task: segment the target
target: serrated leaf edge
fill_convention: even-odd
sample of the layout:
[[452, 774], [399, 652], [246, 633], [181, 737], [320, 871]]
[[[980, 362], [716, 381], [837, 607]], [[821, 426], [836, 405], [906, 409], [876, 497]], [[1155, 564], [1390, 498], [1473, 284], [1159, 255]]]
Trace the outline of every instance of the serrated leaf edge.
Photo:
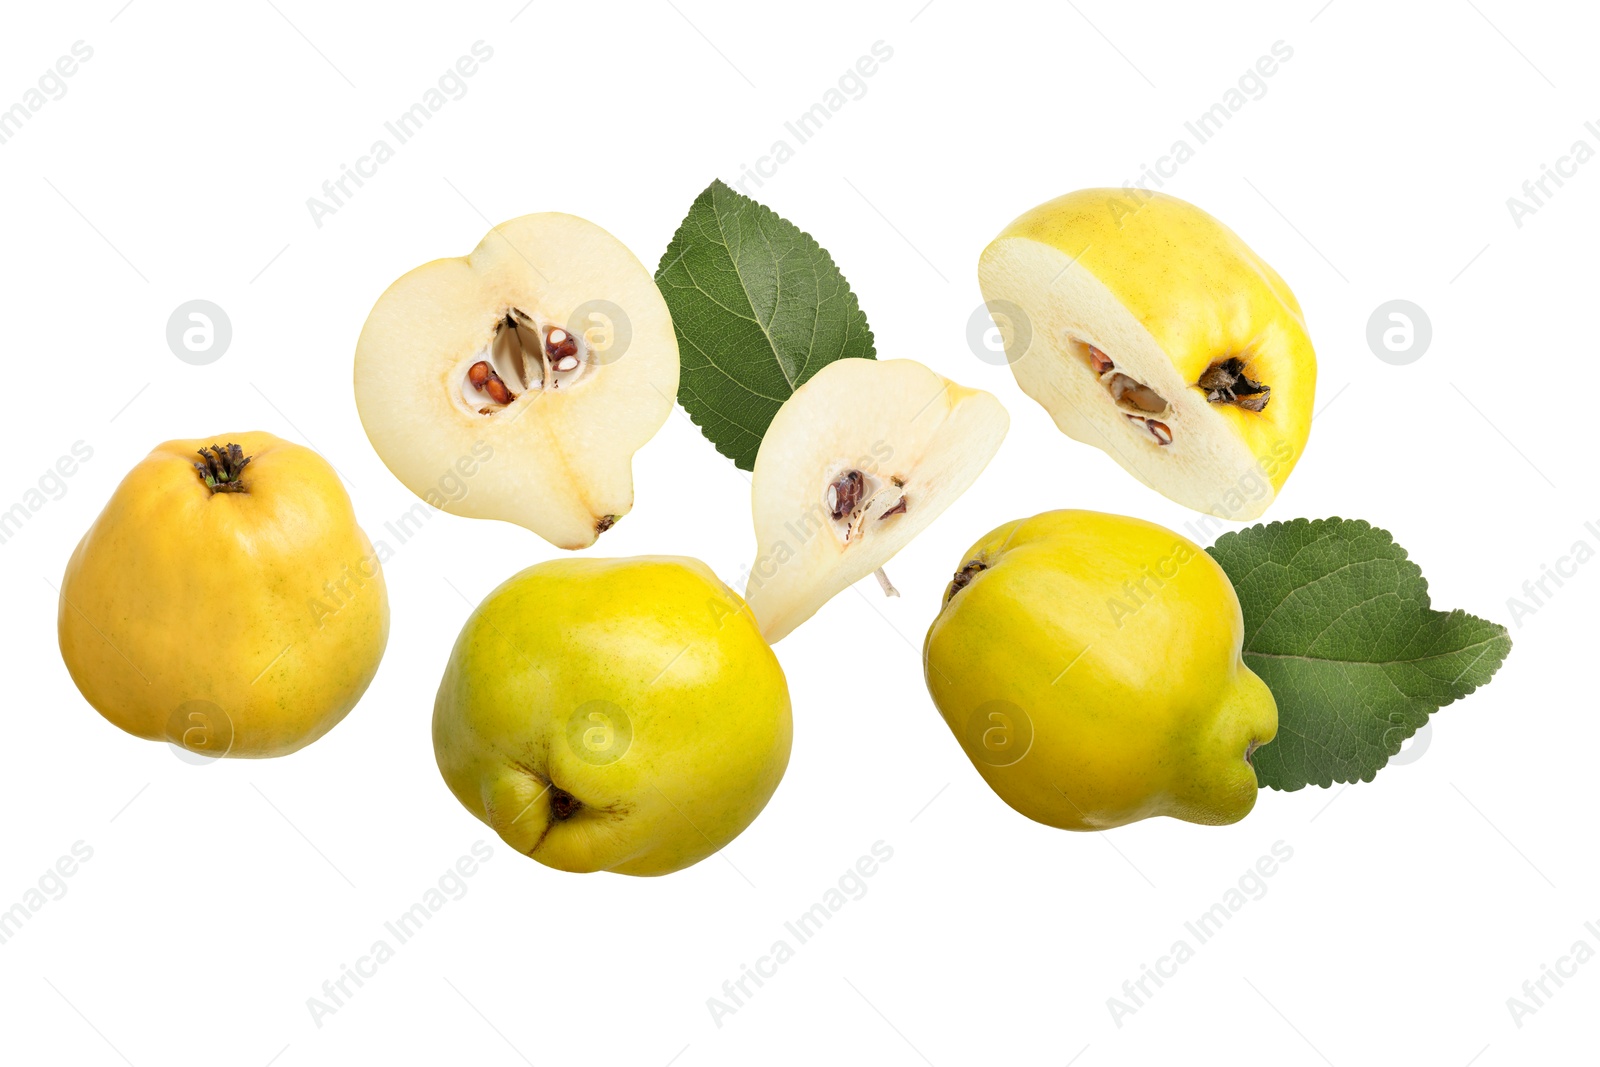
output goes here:
[[[1360, 533], [1374, 532], [1383, 535], [1400, 553], [1397, 561], [1407, 562], [1421, 584], [1421, 609], [1453, 620], [1459, 616], [1490, 626], [1497, 632], [1483, 643], [1486, 647], [1501, 637], [1505, 642], [1505, 652], [1482, 682], [1470, 686], [1457, 695], [1436, 706], [1410, 736], [1421, 730], [1442, 709], [1460, 701], [1489, 683], [1504, 665], [1513, 645], [1508, 628], [1503, 625], [1458, 608], [1441, 611], [1433, 608], [1426, 578], [1406, 548], [1398, 543], [1390, 531], [1361, 519], [1345, 519], [1337, 516], [1321, 519], [1300, 518], [1262, 523], [1220, 535], [1207, 551], [1216, 560], [1214, 549], [1242, 535], [1269, 531], [1279, 527], [1292, 528], [1307, 527], [1317, 536], [1319, 527], [1326, 526], [1337, 527], [1348, 524], [1358, 527]], [[1282, 792], [1295, 792], [1311, 785], [1326, 789], [1336, 784], [1370, 783], [1395, 755], [1390, 753], [1367, 775], [1341, 779], [1330, 772], [1324, 780], [1307, 780], [1293, 787], [1264, 782], [1265, 787]], [[1240, 655], [1247, 659], [1253, 654], [1242, 650]], [[1229, 575], [1230, 584], [1234, 579]]]

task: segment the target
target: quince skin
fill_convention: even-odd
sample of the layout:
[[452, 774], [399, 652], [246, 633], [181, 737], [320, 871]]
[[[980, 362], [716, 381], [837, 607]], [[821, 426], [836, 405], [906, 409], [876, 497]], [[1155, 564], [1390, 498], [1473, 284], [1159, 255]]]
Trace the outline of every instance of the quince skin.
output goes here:
[[130, 471], [71, 556], [59, 591], [58, 632], [62, 656], [81, 693], [108, 721], [141, 738], [167, 741], [196, 756], [268, 757], [293, 752], [325, 734], [355, 706], [376, 673], [388, 637], [388, 601], [379, 562], [335, 470], [313, 451], [258, 431], [207, 439], [166, 441]]
[[1234, 589], [1220, 566], [1199, 546], [1159, 526], [1133, 518], [1082, 511], [1055, 511], [1000, 526], [967, 551], [924, 642], [925, 676], [934, 702], [984, 780], [1015, 810], [1049, 826], [1096, 831], [1162, 814], [1205, 825], [1236, 822], [1251, 811], [1259, 788], [1249, 757], [1276, 734], [1276, 705], [1270, 690], [1241, 660], [1243, 617]]
[[1313, 413], [1316, 361], [1300, 306], [1282, 278], [1226, 226], [1196, 206], [1168, 195], [1136, 189], [1084, 189], [1058, 198], [1022, 214], [991, 242], [980, 257], [979, 278], [985, 300], [1002, 329], [1009, 361], [1020, 388], [1047, 409], [1062, 432], [1101, 449], [1146, 484], [1189, 508], [1237, 521], [1264, 513], [1303, 454]]

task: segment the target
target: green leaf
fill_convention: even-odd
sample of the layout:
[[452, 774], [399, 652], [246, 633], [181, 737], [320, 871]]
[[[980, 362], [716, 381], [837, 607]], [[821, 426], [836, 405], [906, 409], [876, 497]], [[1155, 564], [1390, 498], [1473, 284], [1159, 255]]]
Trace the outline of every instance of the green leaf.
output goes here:
[[1210, 550], [1236, 587], [1245, 620], [1244, 660], [1275, 694], [1279, 715], [1278, 738], [1255, 752], [1253, 760], [1261, 784], [1283, 790], [1371, 780], [1433, 711], [1486, 685], [1509, 653], [1511, 642], [1505, 627], [1459, 611], [1433, 611], [1421, 571], [1387, 532], [1362, 521], [1335, 518], [1260, 525], [1222, 536]]
[[760, 441], [780, 405], [824, 365], [844, 357], [875, 358], [871, 331], [852, 291], [826, 251], [811, 237], [769, 209], [715, 180], [694, 202], [663, 257], [655, 278], [672, 315], [681, 355], [679, 402], [716, 448], [745, 470], [752, 470]]

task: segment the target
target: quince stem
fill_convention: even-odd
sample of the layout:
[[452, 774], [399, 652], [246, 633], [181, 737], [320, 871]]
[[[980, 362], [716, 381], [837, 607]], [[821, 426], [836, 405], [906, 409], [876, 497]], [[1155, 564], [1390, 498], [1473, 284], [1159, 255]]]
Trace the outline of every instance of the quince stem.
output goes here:
[[214, 493], [225, 492], [240, 493], [248, 491], [241, 479], [242, 472], [251, 460], [237, 444], [230, 443], [225, 446], [214, 445], [200, 448], [197, 452], [205, 462], [192, 464], [207, 487]]

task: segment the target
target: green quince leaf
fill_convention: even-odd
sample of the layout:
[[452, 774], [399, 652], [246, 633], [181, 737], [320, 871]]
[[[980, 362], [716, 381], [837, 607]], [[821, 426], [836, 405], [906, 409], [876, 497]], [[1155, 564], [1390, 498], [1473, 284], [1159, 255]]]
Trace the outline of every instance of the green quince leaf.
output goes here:
[[1433, 611], [1422, 572], [1388, 533], [1363, 521], [1332, 518], [1270, 523], [1223, 535], [1209, 550], [1234, 583], [1245, 617], [1244, 661], [1271, 688], [1278, 705], [1279, 727], [1276, 739], [1253, 754], [1260, 784], [1283, 790], [1371, 780], [1433, 712], [1487, 684], [1511, 650], [1507, 628], [1461, 611]]
[[663, 257], [655, 277], [672, 315], [681, 355], [679, 402], [716, 448], [745, 470], [752, 470], [761, 439], [781, 404], [824, 365], [844, 357], [875, 358], [872, 333], [852, 291], [827, 252], [810, 236], [763, 205], [735, 191], [716, 180], [697, 197]]

